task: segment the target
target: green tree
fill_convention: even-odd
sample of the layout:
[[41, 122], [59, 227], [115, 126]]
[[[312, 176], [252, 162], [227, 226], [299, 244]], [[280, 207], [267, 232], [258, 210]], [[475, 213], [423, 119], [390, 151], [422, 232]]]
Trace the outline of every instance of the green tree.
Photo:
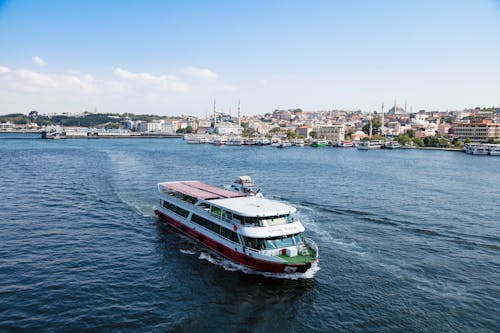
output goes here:
[[311, 131], [309, 134], [311, 138], [316, 139], [317, 139], [317, 132], [315, 131]]
[[119, 128], [119, 124], [117, 123], [108, 123], [110, 124], [106, 124], [105, 129], [117, 129]]
[[409, 145], [412, 141], [410, 137], [406, 134], [402, 135], [400, 135], [397, 139], [398, 143], [404, 146], [405, 145]]
[[411, 139], [416, 146], [420, 147], [424, 147], [424, 142], [421, 138], [415, 137]]
[[407, 130], [406, 133], [408, 136], [408, 137], [413, 138], [415, 137], [415, 131], [410, 129], [411, 130]]
[[[379, 116], [375, 116], [372, 120], [372, 135], [378, 135], [382, 134], [381, 131], [382, 123], [381, 125], [381, 120]], [[363, 126], [362, 129], [362, 130], [364, 133], [369, 135], [370, 122], [369, 124], [369, 122]]]
[[291, 130], [287, 130], [287, 138], [289, 139], [293, 139], [297, 138], [297, 134], [296, 132]]

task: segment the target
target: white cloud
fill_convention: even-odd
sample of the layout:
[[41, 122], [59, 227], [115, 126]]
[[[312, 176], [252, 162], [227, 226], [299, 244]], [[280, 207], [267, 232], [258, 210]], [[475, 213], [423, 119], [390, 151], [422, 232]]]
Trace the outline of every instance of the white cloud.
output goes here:
[[32, 59], [36, 64], [42, 66], [46, 66], [47, 64], [41, 57], [37, 56], [33, 56]]
[[198, 79], [211, 81], [209, 80], [215, 80], [218, 78], [218, 74], [215, 72], [208, 69], [193, 67], [191, 66], [184, 69], [184, 74], [197, 78]]
[[75, 111], [88, 105], [97, 105], [99, 109], [111, 112], [119, 112], [123, 111], [141, 113], [169, 113], [178, 114], [182, 113], [193, 114], [205, 112], [205, 107], [211, 108], [213, 96], [231, 97], [236, 88], [224, 82], [214, 81], [187, 82], [185, 77], [139, 71], [135, 72], [121, 67], [115, 67], [107, 73], [95, 76], [73, 70], [62, 72], [54, 72], [21, 68], [15, 69], [0, 65], [0, 112], [26, 112], [26, 110], [35, 109], [47, 112]]
[[181, 81], [177, 77], [169, 75], [154, 75], [149, 73], [143, 72], [132, 72], [124, 69], [118, 68], [113, 68], [113, 72], [118, 79], [122, 79], [134, 84], [151, 88], [164, 91], [181, 92], [186, 92], [190, 90], [190, 86], [186, 83]]

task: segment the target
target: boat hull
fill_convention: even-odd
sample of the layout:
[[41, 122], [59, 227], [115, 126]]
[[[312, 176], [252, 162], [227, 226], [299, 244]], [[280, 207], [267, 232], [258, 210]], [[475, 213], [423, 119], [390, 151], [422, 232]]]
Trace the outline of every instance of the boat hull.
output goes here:
[[216, 241], [206, 235], [199, 232], [177, 220], [165, 214], [158, 210], [155, 210], [155, 214], [164, 221], [185, 235], [197, 241], [218, 254], [232, 261], [259, 271], [282, 273], [306, 272], [319, 259], [315, 259], [313, 262], [300, 265], [296, 265], [283, 263], [279, 263], [261, 260], [240, 252]]

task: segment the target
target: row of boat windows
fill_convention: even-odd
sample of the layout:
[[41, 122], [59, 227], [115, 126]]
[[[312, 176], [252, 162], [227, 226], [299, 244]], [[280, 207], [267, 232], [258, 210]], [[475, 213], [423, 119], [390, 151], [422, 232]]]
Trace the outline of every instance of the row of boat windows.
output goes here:
[[[206, 219], [198, 215], [192, 214], [191, 221], [206, 228], [215, 232], [223, 237], [232, 241], [236, 243], [240, 243], [237, 233], [231, 230], [221, 226]], [[189, 211], [179, 207], [166, 201], [163, 201], [163, 207], [185, 218], [189, 217]]]
[[[257, 226], [264, 226], [264, 227], [283, 224], [290, 223], [294, 222], [294, 217], [289, 214], [287, 214], [269, 217], [244, 217], [230, 212], [218, 207], [202, 202], [199, 207], [221, 219], [230, 221], [234, 219], [238, 221], [242, 224], [249, 224]], [[194, 204], [198, 201], [196, 198], [188, 195], [177, 192], [169, 193], [169, 194], [182, 200], [189, 203]], [[178, 214], [182, 216], [182, 214]]]
[[206, 203], [202, 203], [198, 206], [206, 211], [220, 218], [227, 220], [236, 220], [243, 224], [249, 224], [257, 226], [269, 226], [290, 223], [294, 221], [294, 217], [289, 214], [286, 214], [269, 217], [246, 217], [235, 214], [218, 207], [210, 205]]
[[237, 233], [231, 230], [221, 226], [200, 216], [199, 215], [193, 214], [191, 218], [191, 221], [206, 228], [215, 232], [223, 237], [232, 241], [236, 243], [240, 243], [239, 240]]
[[265, 239], [256, 238], [252, 238], [243, 236], [244, 243], [247, 247], [259, 250], [266, 249], [275, 249], [297, 245], [302, 244], [302, 240], [300, 234], [295, 234], [293, 235], [283, 236]]
[[177, 206], [166, 201], [163, 201], [163, 207], [185, 218], [187, 218], [189, 214], [189, 211], [186, 210]]

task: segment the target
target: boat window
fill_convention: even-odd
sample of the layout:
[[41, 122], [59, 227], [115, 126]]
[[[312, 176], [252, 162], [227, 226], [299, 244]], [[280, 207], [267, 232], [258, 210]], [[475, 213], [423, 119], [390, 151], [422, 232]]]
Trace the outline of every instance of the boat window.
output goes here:
[[297, 245], [302, 243], [302, 239], [300, 235], [301, 234], [297, 234], [293, 236], [295, 240], [295, 242]]
[[167, 201], [163, 201], [163, 207], [185, 218], [187, 218], [189, 214], [189, 211], [186, 210], [168, 202]]
[[204, 202], [200, 203], [199, 208], [200, 206], [203, 210], [210, 211], [210, 205], [207, 203]]
[[233, 219], [235, 219], [239, 221], [240, 223], [244, 223], [244, 218], [242, 216], [235, 214], [233, 214]]
[[211, 206], [211, 210], [212, 214], [219, 216], [222, 216], [222, 209], [220, 208], [215, 206]]
[[245, 246], [259, 250], [264, 249], [275, 249], [293, 246], [297, 244], [301, 244], [302, 242], [299, 234], [294, 234], [296, 235], [291, 235], [264, 239], [245, 237], [243, 237]]

